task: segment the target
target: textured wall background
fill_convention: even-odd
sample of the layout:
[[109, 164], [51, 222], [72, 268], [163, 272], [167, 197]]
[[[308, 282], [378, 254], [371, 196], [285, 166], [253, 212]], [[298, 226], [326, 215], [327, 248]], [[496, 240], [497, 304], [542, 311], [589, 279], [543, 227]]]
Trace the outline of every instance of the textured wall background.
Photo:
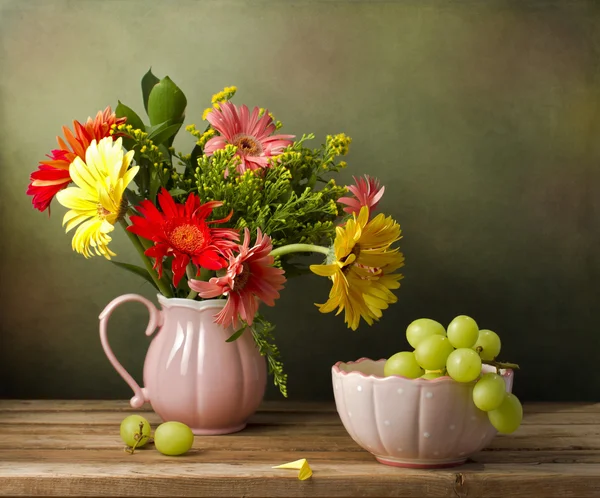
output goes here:
[[[69, 238], [61, 231], [62, 208], [55, 204], [50, 218], [33, 210], [25, 193], [29, 173], [53, 146], [62, 125], [91, 115], [119, 99], [141, 111], [140, 79], [150, 65], [158, 76], [170, 75], [188, 95], [187, 123], [197, 122], [212, 93], [231, 83], [241, 88], [235, 102], [269, 107], [285, 124], [285, 133], [315, 132], [319, 142], [328, 133], [343, 131], [355, 138], [342, 181], [365, 171], [380, 178], [387, 186], [381, 209], [394, 215], [404, 228], [403, 250], [408, 260], [398, 302], [375, 327], [348, 331], [339, 317], [320, 315], [312, 303], [327, 298], [328, 284], [314, 276], [290, 282], [276, 308], [267, 315], [277, 323], [279, 342], [288, 371], [291, 399], [330, 399], [330, 366], [337, 360], [387, 356], [405, 347], [404, 329], [411, 320], [425, 316], [447, 323], [455, 314], [469, 314], [504, 337], [504, 358], [522, 364], [516, 383], [517, 394], [527, 400], [600, 400], [598, 332], [600, 287], [600, 10], [597, 2], [557, 0], [487, 1], [318, 1], [0, 0], [0, 395], [12, 397], [129, 398], [129, 389], [106, 361], [98, 340], [97, 315], [113, 297], [131, 291], [152, 297], [151, 288], [99, 258], [87, 260], [71, 251]], [[132, 305], [111, 320], [113, 347], [124, 363], [139, 379], [147, 341], [142, 335], [147, 316], [140, 305]], [[123, 234], [117, 234], [114, 247], [122, 260], [137, 261]], [[181, 149], [192, 143], [183, 137], [175, 144]]]

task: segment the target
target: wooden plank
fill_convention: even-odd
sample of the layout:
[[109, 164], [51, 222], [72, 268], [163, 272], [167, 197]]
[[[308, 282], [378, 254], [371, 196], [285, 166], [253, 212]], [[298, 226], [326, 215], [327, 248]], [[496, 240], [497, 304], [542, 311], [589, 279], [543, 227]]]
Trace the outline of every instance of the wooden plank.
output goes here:
[[[291, 434], [283, 436], [275, 432], [252, 436], [242, 434], [211, 437], [197, 437], [203, 449], [221, 449], [231, 451], [283, 451], [287, 450], [300, 451], [364, 451], [345, 434], [315, 437], [309, 434]], [[85, 432], [66, 434], [55, 433], [51, 434], [37, 433], [25, 435], [19, 434], [4, 434], [0, 431], [0, 450], [43, 449], [61, 448], [65, 449], [76, 448], [105, 449], [118, 448], [121, 444], [118, 434], [90, 434]], [[543, 451], [583, 450], [587, 451], [600, 450], [600, 437], [591, 438], [583, 436], [560, 436], [549, 439], [543, 436], [524, 436], [512, 435], [508, 437], [498, 436], [487, 446], [493, 450], [520, 450]]]
[[[0, 412], [18, 412], [23, 411], [27, 412], [48, 411], [78, 411], [82, 412], [97, 411], [133, 411], [128, 400], [0, 400]], [[298, 402], [284, 400], [282, 401], [264, 401], [258, 411], [303, 412], [336, 412], [335, 405], [332, 401], [326, 402]], [[147, 403], [141, 408], [134, 411], [152, 411], [151, 405]]]
[[559, 403], [557, 402], [524, 402], [523, 407], [525, 413], [560, 413], [564, 414], [569, 413], [594, 413], [600, 415], [600, 403], [578, 402]]
[[[78, 411], [74, 410], [63, 411], [59, 410], [29, 411], [0, 411], [0, 424], [76, 424], [87, 423], [112, 425], [116, 423], [120, 424], [121, 420], [130, 413], [139, 413], [146, 417], [151, 424], [157, 424], [161, 422], [160, 417], [152, 411], [128, 410], [107, 410]], [[334, 426], [341, 425], [341, 421], [337, 412], [314, 412], [310, 411], [300, 412], [261, 411], [255, 414], [250, 420], [253, 425]], [[523, 425], [600, 425], [600, 414], [582, 412], [564, 413], [525, 413]]]
[[[82, 414], [76, 412], [56, 413], [50, 412], [24, 413], [5, 413], [0, 416], [0, 433], [16, 431], [35, 432], [41, 428], [45, 432], [52, 430], [58, 430], [61, 426], [66, 427], [70, 430], [81, 430], [86, 427], [92, 430], [103, 429], [107, 434], [118, 429], [124, 414], [108, 412], [98, 412]], [[280, 436], [297, 435], [317, 436], [342, 435], [346, 434], [345, 429], [339, 420], [335, 423], [321, 424], [317, 423], [307, 424], [285, 424], [277, 423], [277, 418], [271, 420], [267, 423], [255, 423], [259, 417], [252, 419], [245, 430], [225, 437], [250, 437], [260, 435], [271, 435], [275, 433]], [[511, 439], [536, 436], [543, 437], [550, 439], [560, 437], [587, 437], [594, 439], [600, 437], [600, 424], [524, 424], [514, 433], [510, 435]], [[148, 413], [147, 418], [154, 428], [160, 423], [160, 418], [154, 413]]]
[[551, 412], [525, 412], [522, 424], [525, 425], [551, 425], [570, 425], [575, 424], [579, 425], [583, 424], [598, 425], [600, 424], [600, 413], [588, 412], [569, 412], [565, 413]]
[[[98, 411], [130, 411], [131, 407], [128, 400], [14, 400], [0, 400], [0, 414], [3, 412], [27, 412], [50, 411], [77, 411], [81, 412]], [[146, 404], [141, 408], [135, 411], [152, 411], [150, 404]]]
[[472, 456], [472, 461], [479, 463], [509, 463], [513, 464], [520, 463], [534, 464], [538, 463], [577, 464], [596, 464], [600, 463], [600, 450], [565, 450], [555, 451], [523, 449], [518, 450], [491, 448], [487, 448]]
[[[132, 410], [128, 413], [116, 411], [94, 411], [90, 412], [70, 411], [35, 411], [31, 412], [19, 411], [0, 412], [0, 424], [73, 424], [90, 423], [108, 425], [118, 424], [128, 415], [132, 413], [140, 413], [152, 424], [157, 424], [161, 422], [160, 416], [153, 412], [141, 412]], [[280, 426], [284, 425], [341, 426], [341, 421], [337, 412], [323, 413], [307, 412], [303, 413], [285, 412], [258, 412], [249, 421], [255, 425], [275, 425]]]
[[209, 496], [221, 497], [238, 496], [285, 496], [289, 497], [322, 496], [448, 497], [465, 496], [508, 497], [515, 498], [538, 496], [543, 497], [598, 497], [600, 493], [600, 464], [579, 465], [557, 464], [524, 465], [498, 464], [468, 464], [457, 469], [431, 471], [395, 468], [374, 463], [346, 463], [341, 470], [339, 464], [315, 463], [313, 477], [307, 481], [297, 481], [294, 471], [273, 470], [264, 465], [253, 463], [239, 465], [231, 464], [189, 463], [181, 461], [178, 465], [149, 464], [145, 463], [125, 466], [121, 463], [81, 464], [74, 466], [70, 463], [30, 463], [21, 467], [0, 463], [0, 474], [2, 481], [0, 496], [11, 496], [27, 494], [31, 496]]
[[[206, 437], [199, 440], [203, 449], [222, 449], [230, 451], [242, 450], [253, 451], [332, 451], [364, 451], [346, 435], [332, 436], [325, 440], [307, 436], [264, 436], [251, 437], [237, 436], [226, 436]], [[64, 449], [80, 448], [93, 449], [118, 449], [123, 447], [118, 435], [109, 436], [104, 435], [66, 434], [57, 435], [49, 434], [38, 434], [25, 436], [16, 434], [3, 435], [0, 431], [0, 450], [15, 450]]]
[[[20, 448], [24, 446], [30, 448], [70, 447], [105, 447], [113, 441], [118, 441], [118, 428], [123, 415], [119, 413], [105, 412], [82, 413], [72, 412], [61, 413], [47, 412], [21, 413], [5, 413], [0, 416], [0, 449]], [[208, 446], [214, 445], [229, 449], [239, 448], [250, 450], [261, 447], [266, 449], [266, 444], [275, 445], [274, 450], [285, 449], [291, 445], [296, 448], [324, 450], [331, 444], [338, 448], [343, 444], [357, 446], [351, 440], [341, 423], [326, 425], [312, 424], [281, 425], [274, 420], [269, 424], [250, 424], [246, 430], [235, 434], [215, 437], [198, 437]], [[490, 445], [492, 449], [589, 450], [600, 448], [600, 425], [565, 425], [524, 425], [515, 433], [509, 436], [498, 435]], [[160, 422], [155, 413], [149, 413], [148, 418], [155, 427]]]
[[[13, 411], [80, 411], [84, 412], [93, 411], [133, 411], [128, 400], [0, 400], [0, 412]], [[580, 413], [597, 414], [600, 418], [600, 403], [572, 402], [566, 403], [544, 402], [525, 402], [523, 405], [525, 414], [536, 413], [563, 414], [573, 413]], [[267, 401], [262, 404], [259, 411], [296, 412], [315, 412], [328, 413], [336, 411], [333, 401], [319, 402], [310, 402], [281, 400], [283, 401]], [[134, 411], [152, 411], [151, 405], [147, 404]]]
[[24, 463], [31, 462], [74, 463], [81, 462], [104, 465], [108, 462], [112, 464], [145, 464], [160, 463], [166, 465], [178, 465], [182, 463], [263, 463], [269, 466], [276, 465], [306, 457], [310, 462], [325, 461], [330, 463], [342, 461], [365, 462], [375, 462], [374, 457], [366, 451], [304, 451], [301, 455], [297, 452], [287, 449], [279, 451], [262, 451], [209, 449], [197, 444], [186, 454], [178, 457], [171, 457], [163, 455], [150, 444], [136, 451], [133, 455], [125, 452], [123, 444], [117, 444], [107, 449], [74, 449], [62, 450], [57, 448], [49, 449], [26, 449], [21, 451], [7, 450], [0, 450], [0, 462]]
[[[23, 463], [34, 462], [68, 462], [75, 464], [80, 462], [105, 464], [106, 462], [127, 464], [146, 462], [161, 462], [165, 465], [178, 465], [182, 462], [213, 463], [255, 463], [260, 462], [271, 465], [292, 461], [301, 458], [307, 458], [310, 463], [326, 461], [330, 463], [349, 462], [375, 462], [374, 458], [368, 451], [343, 449], [336, 451], [314, 451], [306, 450], [301, 452], [289, 450], [226, 450], [219, 448], [207, 448], [198, 443], [185, 455], [175, 458], [162, 455], [149, 444], [139, 450], [133, 455], [125, 452], [122, 444], [114, 444], [107, 448], [71, 449], [64, 450], [56, 448], [46, 449], [0, 450], [0, 462]], [[486, 449], [472, 456], [472, 463], [481, 463], [514, 464], [518, 463], [537, 464], [545, 463], [572, 464], [600, 464], [600, 450], [565, 450], [560, 452], [531, 450], [500, 450]]]
[[[7, 424], [0, 423], [0, 435], [21, 435], [25, 437], [42, 434], [55, 435], [63, 434], [82, 435], [104, 435], [109, 436], [118, 434], [119, 422], [111, 424], [77, 423], [71, 424], [19, 424], [15, 423]], [[302, 425], [294, 426], [287, 424], [281, 426], [256, 424], [250, 423], [245, 430], [237, 433], [221, 436], [217, 439], [246, 438], [264, 434], [268, 436], [279, 435], [312, 436], [319, 435], [323, 437], [348, 435], [342, 424], [327, 426], [316, 426]], [[547, 437], [555, 438], [564, 437], [588, 437], [592, 440], [596, 439], [600, 432], [600, 427], [596, 425], [541, 425], [524, 425], [516, 432], [510, 435], [497, 435], [497, 438], [506, 439]], [[158, 424], [154, 423], [152, 425], [155, 429]], [[203, 439], [208, 436], [198, 436]]]

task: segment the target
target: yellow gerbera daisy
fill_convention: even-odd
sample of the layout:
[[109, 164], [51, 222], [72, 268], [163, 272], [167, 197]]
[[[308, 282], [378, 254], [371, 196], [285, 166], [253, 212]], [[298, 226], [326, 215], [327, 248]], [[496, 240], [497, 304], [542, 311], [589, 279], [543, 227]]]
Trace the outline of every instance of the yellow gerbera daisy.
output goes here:
[[139, 170], [139, 166], [129, 167], [135, 151], [130, 151], [124, 154], [121, 137], [114, 141], [110, 136], [97, 142], [94, 140], [86, 150], [85, 161], [78, 157], [70, 164], [69, 173], [76, 187], [70, 187], [58, 192], [56, 197], [59, 203], [70, 209], [63, 218], [63, 226], [66, 225], [66, 233], [77, 226], [72, 242], [72, 249], [88, 258], [95, 254], [103, 256], [108, 259], [116, 254], [107, 247], [111, 239], [109, 233], [114, 230], [114, 225], [123, 214], [124, 206], [123, 195], [126, 188]]
[[401, 238], [400, 226], [391, 218], [380, 214], [369, 221], [369, 207], [363, 206], [358, 214], [349, 219], [345, 226], [336, 228], [336, 238], [334, 242], [333, 261], [323, 265], [311, 265], [310, 270], [319, 275], [329, 277], [332, 281], [332, 286], [327, 303], [317, 305], [323, 314], [336, 310], [338, 314], [345, 310], [345, 321], [351, 329], [356, 330], [362, 317], [370, 326], [382, 316], [382, 310], [387, 309], [388, 305], [397, 301], [396, 296], [390, 290], [400, 288], [401, 273], [393, 273], [404, 264], [404, 258], [397, 248], [391, 248], [392, 244]]

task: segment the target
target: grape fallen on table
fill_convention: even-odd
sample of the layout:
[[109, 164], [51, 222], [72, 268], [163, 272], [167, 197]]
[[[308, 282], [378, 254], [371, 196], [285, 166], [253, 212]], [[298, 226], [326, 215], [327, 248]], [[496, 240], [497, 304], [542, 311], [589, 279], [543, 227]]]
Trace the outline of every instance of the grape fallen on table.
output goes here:
[[139, 415], [130, 415], [121, 422], [120, 429], [120, 436], [123, 441], [130, 449], [131, 454], [137, 448], [142, 447], [147, 444], [150, 438], [151, 430], [149, 422], [143, 417]]
[[194, 436], [190, 428], [181, 422], [171, 421], [159, 425], [155, 431], [154, 436], [154, 442], [156, 449], [164, 455], [175, 456], [181, 455], [187, 453], [192, 447], [194, 440]]

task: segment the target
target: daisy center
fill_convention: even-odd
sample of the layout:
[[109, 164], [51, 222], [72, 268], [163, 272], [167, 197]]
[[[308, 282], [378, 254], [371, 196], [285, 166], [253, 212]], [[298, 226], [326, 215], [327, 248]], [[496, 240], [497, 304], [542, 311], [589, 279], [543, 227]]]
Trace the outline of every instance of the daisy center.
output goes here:
[[102, 219], [104, 219], [112, 213], [100, 204], [98, 204], [97, 207], [97, 216]]
[[250, 277], [250, 267], [248, 263], [244, 262], [242, 265], [242, 270], [240, 274], [236, 276], [235, 281], [235, 286], [237, 291], [242, 290], [247, 284]]
[[237, 147], [240, 154], [247, 156], [259, 156], [263, 151], [261, 144], [254, 137], [247, 135], [237, 135], [233, 141], [233, 145]]
[[[122, 219], [125, 215], [129, 206], [127, 199], [123, 196], [121, 199], [118, 210], [114, 212], [105, 208], [101, 203], [97, 203], [97, 217], [103, 220], [112, 215], [117, 215], [117, 220]], [[109, 191], [109, 196], [113, 196], [114, 192], [112, 188]], [[115, 221], [108, 220], [114, 223]]]
[[205, 234], [203, 232], [199, 227], [189, 224], [184, 224], [175, 227], [169, 234], [169, 239], [172, 245], [179, 251], [190, 254], [195, 252], [205, 246], [206, 242]]

